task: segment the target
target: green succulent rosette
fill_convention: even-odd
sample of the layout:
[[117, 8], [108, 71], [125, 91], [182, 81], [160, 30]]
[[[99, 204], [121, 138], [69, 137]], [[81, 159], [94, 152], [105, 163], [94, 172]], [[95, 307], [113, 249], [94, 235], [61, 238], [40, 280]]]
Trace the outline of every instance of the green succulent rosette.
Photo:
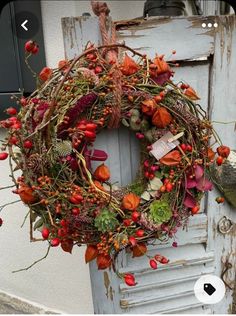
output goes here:
[[160, 199], [161, 200], [156, 200], [151, 203], [150, 206], [150, 211], [149, 216], [152, 220], [153, 222], [157, 224], [161, 224], [166, 222], [169, 221], [172, 215], [171, 207], [170, 206], [166, 200]]
[[95, 222], [94, 223], [96, 228], [103, 233], [107, 232], [114, 231], [117, 226], [119, 225], [119, 221], [116, 218], [116, 214], [112, 212], [105, 208], [104, 208], [99, 215], [95, 218]]

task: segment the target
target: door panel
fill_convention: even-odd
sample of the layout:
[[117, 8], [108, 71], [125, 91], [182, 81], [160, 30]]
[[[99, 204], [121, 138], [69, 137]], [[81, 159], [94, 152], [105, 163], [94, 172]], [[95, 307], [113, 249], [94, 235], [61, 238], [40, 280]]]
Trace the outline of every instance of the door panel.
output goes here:
[[0, 77], [0, 93], [3, 92], [7, 93], [8, 92], [14, 92], [19, 90], [20, 86], [19, 61], [17, 60], [14, 37], [12, 27], [10, 6], [6, 5], [3, 9], [1, 13], [0, 26], [0, 36], [2, 44], [1, 47], [0, 70], [1, 68]]
[[[217, 223], [222, 216], [226, 215], [236, 222], [236, 213], [227, 203], [218, 206], [214, 200], [218, 193], [214, 191], [209, 194], [202, 203], [204, 207], [202, 213], [190, 218], [188, 228], [177, 233], [176, 237], [179, 247], [173, 249], [171, 241], [165, 244], [157, 243], [149, 247], [149, 254], [153, 255], [160, 252], [170, 258], [170, 263], [155, 270], [150, 270], [146, 257], [132, 259], [129, 253], [122, 253], [118, 258], [117, 266], [120, 272], [134, 272], [139, 284], [135, 287], [129, 288], [110, 271], [103, 272], [98, 271], [94, 262], [90, 265], [90, 270], [95, 313], [224, 313], [228, 312], [229, 305], [233, 300], [229, 291], [222, 302], [213, 306], [207, 306], [200, 303], [195, 297], [193, 289], [194, 282], [202, 275], [212, 273], [220, 276], [222, 268], [221, 261], [222, 251], [225, 258], [235, 249], [236, 243], [235, 233], [222, 237], [217, 231]], [[180, 64], [180, 68], [174, 68], [176, 73], [174, 78], [175, 82], [183, 80], [193, 86], [201, 97], [200, 104], [209, 114], [213, 120], [222, 121], [228, 121], [236, 118], [236, 91], [233, 87], [236, 60], [232, 56], [232, 51], [236, 46], [235, 16], [227, 17], [215, 18], [219, 28], [210, 30], [204, 29], [200, 26], [208, 18], [202, 17], [154, 18], [146, 21], [142, 20], [131, 26], [117, 23], [118, 29], [117, 35], [119, 43], [123, 41], [129, 46], [142, 52], [146, 52], [150, 57], [154, 57], [156, 52], [160, 54], [165, 53], [167, 60], [174, 48], [177, 52], [174, 57]], [[138, 143], [132, 139], [123, 128], [118, 131], [112, 131], [101, 136], [98, 140], [96, 147], [107, 149], [110, 156], [109, 164], [115, 172], [115, 180], [122, 184], [130, 182], [134, 177], [137, 160]], [[70, 58], [81, 52], [81, 48], [85, 45], [84, 39], [88, 40], [90, 30], [84, 27], [88, 22], [88, 18], [63, 18], [63, 27], [66, 56]], [[218, 133], [225, 141], [226, 145], [236, 148], [236, 141], [232, 125], [216, 125]], [[93, 24], [94, 33], [98, 34], [98, 23], [95, 17], [90, 19]], [[101, 37], [97, 36], [97, 41], [94, 43], [99, 43]], [[105, 289], [100, 290], [105, 282]]]
[[[125, 185], [131, 183], [135, 179], [138, 169], [140, 158], [139, 147], [139, 143], [134, 133], [132, 133], [128, 128], [122, 127], [118, 130], [109, 130], [102, 132], [98, 136], [95, 142], [94, 147], [95, 148], [103, 150], [107, 153], [109, 153], [108, 159], [106, 161], [106, 165], [112, 170], [111, 177], [111, 182], [120, 185]], [[100, 162], [92, 162], [92, 168], [95, 170], [96, 167], [102, 163]]]

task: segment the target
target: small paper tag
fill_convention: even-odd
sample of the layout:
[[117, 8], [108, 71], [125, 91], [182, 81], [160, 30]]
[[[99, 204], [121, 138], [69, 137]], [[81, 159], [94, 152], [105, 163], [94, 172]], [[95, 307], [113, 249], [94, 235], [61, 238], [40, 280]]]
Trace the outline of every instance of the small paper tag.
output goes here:
[[176, 140], [172, 142], [169, 142], [167, 141], [175, 136], [170, 132], [167, 133], [154, 143], [152, 145], [152, 149], [150, 152], [158, 161], [173, 149], [180, 144], [178, 140]]

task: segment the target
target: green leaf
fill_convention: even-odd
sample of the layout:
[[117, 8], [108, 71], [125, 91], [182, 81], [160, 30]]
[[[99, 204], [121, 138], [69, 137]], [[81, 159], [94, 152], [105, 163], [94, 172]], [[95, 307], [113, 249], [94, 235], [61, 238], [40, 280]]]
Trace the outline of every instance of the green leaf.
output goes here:
[[30, 215], [32, 223], [33, 222], [35, 222], [35, 221], [38, 216], [38, 214], [37, 213], [32, 211]]
[[142, 199], [146, 201], [149, 201], [151, 197], [149, 192], [148, 191], [144, 191], [141, 196]]
[[158, 178], [157, 177], [153, 178], [153, 179], [149, 181], [150, 185], [150, 187], [152, 190], [156, 190], [156, 191], [160, 189], [163, 184], [161, 180]]
[[155, 177], [159, 178], [160, 180], [162, 177], [162, 173], [160, 171], [156, 171], [155, 173]]
[[123, 118], [122, 120], [122, 124], [127, 127], [129, 127], [130, 126], [127, 120]]
[[41, 218], [37, 220], [34, 225], [34, 231], [38, 229], [43, 226], [44, 223], [43, 218]]

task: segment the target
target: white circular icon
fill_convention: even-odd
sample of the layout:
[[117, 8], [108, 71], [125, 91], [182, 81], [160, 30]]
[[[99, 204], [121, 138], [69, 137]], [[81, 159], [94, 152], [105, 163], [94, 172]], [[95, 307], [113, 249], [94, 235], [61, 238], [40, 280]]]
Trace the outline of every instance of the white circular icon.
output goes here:
[[218, 23], [214, 23], [214, 27], [217, 28], [218, 27]]
[[211, 28], [212, 27], [212, 23], [208, 23], [208, 27]]
[[202, 23], [202, 27], [205, 28], [207, 26], [206, 23]]
[[194, 290], [196, 298], [202, 303], [207, 304], [214, 304], [218, 303], [224, 298], [225, 294], [225, 286], [223, 281], [218, 277], [214, 275], [204, 275], [197, 280], [194, 286]]

